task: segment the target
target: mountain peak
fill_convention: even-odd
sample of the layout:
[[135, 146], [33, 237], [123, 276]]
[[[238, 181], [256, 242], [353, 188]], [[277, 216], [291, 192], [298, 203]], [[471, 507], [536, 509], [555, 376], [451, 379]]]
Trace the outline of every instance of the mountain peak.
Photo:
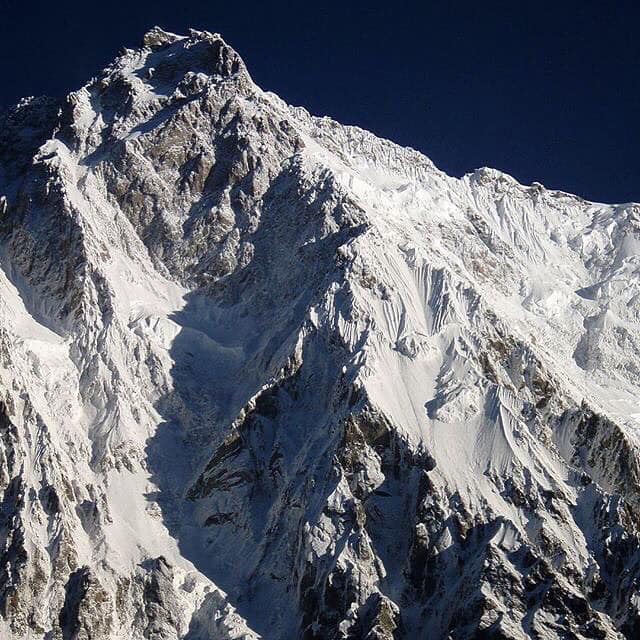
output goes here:
[[238, 72], [244, 65], [238, 55], [222, 38], [219, 34], [201, 30], [189, 29], [187, 37], [167, 32], [156, 25], [143, 36], [143, 46], [153, 52], [158, 52], [171, 47], [170, 57], [184, 58], [186, 64], [192, 64], [191, 71], [202, 71], [206, 73], [227, 76]]
[[143, 46], [150, 49], [155, 50], [160, 49], [176, 42], [179, 40], [184, 39], [184, 37], [167, 31], [158, 26], [154, 26], [147, 32], [143, 35]]
[[64, 101], [29, 100], [7, 115], [0, 130], [0, 631], [2, 638], [182, 639], [459, 638], [636, 638], [640, 632], [640, 403], [640, 249], [637, 206], [614, 207], [519, 183], [499, 171], [483, 168], [461, 179], [446, 176], [420, 153], [289, 105], [253, 84], [238, 54], [217, 35], [200, 30], [177, 36], [154, 26], [140, 49], [128, 51]]

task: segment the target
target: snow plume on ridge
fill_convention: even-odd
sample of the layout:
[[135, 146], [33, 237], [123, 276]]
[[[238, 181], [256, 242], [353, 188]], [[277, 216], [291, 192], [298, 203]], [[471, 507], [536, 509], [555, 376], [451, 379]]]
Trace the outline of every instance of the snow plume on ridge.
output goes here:
[[0, 567], [0, 624], [2, 637], [55, 639], [364, 638], [635, 638], [639, 632], [639, 500], [640, 204], [601, 205], [483, 168], [459, 180], [445, 175], [421, 154], [286, 104], [254, 85], [242, 60], [218, 35], [194, 30], [182, 37], [154, 27], [137, 50], [129, 50], [65, 100], [26, 99], [3, 116], [0, 128]]

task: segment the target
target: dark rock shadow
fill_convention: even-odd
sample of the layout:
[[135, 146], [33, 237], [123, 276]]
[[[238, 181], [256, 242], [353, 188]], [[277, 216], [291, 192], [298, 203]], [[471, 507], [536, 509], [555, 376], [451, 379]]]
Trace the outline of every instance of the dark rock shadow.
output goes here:
[[[260, 566], [260, 555], [272, 553], [264, 544], [277, 539], [269, 530], [282, 516], [283, 481], [264, 478], [279, 459], [283, 473], [302, 473], [300, 451], [306, 447], [304, 457], [322, 468], [314, 475], [327, 479], [332, 462], [330, 453], [323, 454], [316, 440], [310, 447], [304, 425], [309, 410], [315, 417], [332, 415], [326, 403], [341, 376], [349, 354], [338, 342], [336, 327], [315, 327], [309, 311], [335, 282], [340, 289], [343, 275], [336, 250], [364, 231], [349, 203], [338, 197], [329, 181], [312, 202], [306, 201], [297, 166], [287, 167], [265, 196], [260, 228], [248, 238], [255, 248], [252, 263], [188, 295], [183, 309], [171, 318], [181, 327], [170, 348], [172, 390], [156, 404], [164, 419], [146, 445], [147, 464], [158, 491], [148, 497], [160, 506], [166, 527], [179, 546], [182, 555], [230, 596], [230, 601], [256, 631], [269, 635], [260, 608], [279, 577], [250, 575]], [[207, 466], [241, 427], [236, 419], [258, 393], [256, 424], [245, 430], [239, 453], [230, 462], [225, 486], [207, 486]], [[275, 385], [278, 378], [285, 380], [275, 393], [276, 409], [269, 409], [269, 400], [259, 400], [264, 385]], [[334, 296], [339, 313], [349, 315], [350, 295], [341, 289]], [[327, 419], [325, 424], [313, 425], [318, 435], [326, 436], [325, 448], [332, 440], [333, 421]], [[296, 372], [295, 352], [303, 349], [305, 362]], [[334, 478], [320, 495], [329, 495], [338, 479]], [[197, 638], [199, 626], [195, 622], [188, 638]], [[318, 395], [309, 394], [308, 386], [318, 384]], [[334, 221], [329, 231], [326, 224], [328, 216]]]

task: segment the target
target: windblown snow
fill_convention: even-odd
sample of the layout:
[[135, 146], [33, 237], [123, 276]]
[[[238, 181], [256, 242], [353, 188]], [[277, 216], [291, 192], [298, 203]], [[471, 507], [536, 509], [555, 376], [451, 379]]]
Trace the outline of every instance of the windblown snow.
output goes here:
[[273, 639], [637, 638], [640, 631], [640, 205], [593, 203], [485, 168], [459, 179], [447, 176], [419, 153], [289, 105], [254, 85], [241, 59], [217, 34], [195, 31], [181, 37], [154, 27], [137, 50], [125, 50], [108, 68], [63, 100], [28, 97], [2, 117], [0, 134], [0, 634], [4, 639], [95, 640], [266, 638]]

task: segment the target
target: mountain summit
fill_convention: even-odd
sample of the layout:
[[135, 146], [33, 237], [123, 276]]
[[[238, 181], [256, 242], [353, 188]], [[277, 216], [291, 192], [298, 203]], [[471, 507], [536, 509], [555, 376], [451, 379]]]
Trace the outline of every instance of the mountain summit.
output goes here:
[[181, 37], [154, 27], [137, 50], [129, 50], [65, 100], [25, 98], [0, 121], [0, 636], [14, 640], [316, 639], [637, 638], [640, 634], [640, 204], [601, 205], [483, 168], [460, 179], [446, 176], [419, 153], [289, 105], [254, 85], [241, 58], [217, 35], [197, 30]]

